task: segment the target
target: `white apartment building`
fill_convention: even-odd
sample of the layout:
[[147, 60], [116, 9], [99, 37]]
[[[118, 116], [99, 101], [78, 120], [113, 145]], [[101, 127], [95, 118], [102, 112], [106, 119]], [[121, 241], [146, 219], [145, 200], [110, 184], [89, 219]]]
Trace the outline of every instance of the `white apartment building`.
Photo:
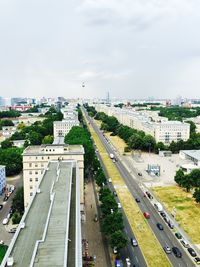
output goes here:
[[68, 119], [70, 120], [56, 121], [54, 123], [54, 139], [56, 139], [58, 137], [65, 137], [66, 134], [70, 131], [73, 126], [77, 126], [79, 125], [79, 121], [74, 119]]
[[30, 146], [25, 149], [23, 153], [23, 173], [24, 195], [24, 203], [25, 207], [27, 207], [36, 189], [44, 171], [47, 167], [47, 166], [50, 161], [75, 160], [77, 163], [79, 169], [80, 185], [80, 194], [81, 210], [83, 210], [84, 197], [83, 193], [84, 183], [84, 150], [83, 146], [79, 145], [42, 145], [40, 146]]
[[2, 192], [6, 185], [6, 177], [5, 166], [1, 165], [0, 165], [0, 194], [2, 194]]
[[121, 124], [128, 126], [135, 129], [144, 131], [146, 133], [151, 135], [155, 138], [156, 142], [162, 142], [167, 145], [174, 141], [176, 142], [181, 140], [185, 141], [189, 139], [190, 133], [190, 124], [184, 122], [174, 121], [168, 121], [168, 119], [164, 117], [159, 116], [157, 112], [149, 111], [143, 110], [145, 111], [136, 111], [133, 109], [128, 109], [124, 108], [122, 109], [113, 107], [109, 107], [105, 105], [96, 105], [95, 107], [98, 112], [103, 112], [110, 116], [115, 116]]

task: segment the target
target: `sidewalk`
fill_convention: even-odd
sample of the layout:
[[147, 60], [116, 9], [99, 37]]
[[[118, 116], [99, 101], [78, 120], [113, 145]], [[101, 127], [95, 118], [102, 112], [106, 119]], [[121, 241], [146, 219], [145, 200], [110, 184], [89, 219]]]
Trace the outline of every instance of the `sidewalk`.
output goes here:
[[[100, 228], [99, 221], [95, 222], [94, 219], [96, 213], [97, 215], [97, 209], [96, 205], [94, 192], [92, 183], [90, 180], [85, 186], [85, 213], [86, 221], [82, 223], [82, 238], [87, 240], [88, 242], [88, 254], [91, 256], [96, 256], [95, 265], [95, 267], [105, 267], [109, 266], [107, 262], [102, 235], [100, 231]], [[84, 251], [84, 246], [83, 248], [83, 253]]]

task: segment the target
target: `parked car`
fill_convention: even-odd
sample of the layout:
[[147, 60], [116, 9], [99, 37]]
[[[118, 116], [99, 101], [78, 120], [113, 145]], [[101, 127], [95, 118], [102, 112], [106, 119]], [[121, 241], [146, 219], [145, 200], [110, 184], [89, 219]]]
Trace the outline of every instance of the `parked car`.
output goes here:
[[159, 230], [164, 230], [164, 228], [162, 224], [160, 223], [158, 223], [156, 224]]
[[126, 258], [126, 263], [127, 267], [131, 266], [131, 263], [130, 258]]
[[197, 265], [200, 265], [200, 258], [199, 257], [195, 257], [195, 259], [194, 260]]
[[3, 245], [4, 243], [4, 241], [2, 240], [0, 240], [0, 245]]
[[137, 247], [138, 245], [138, 243], [136, 239], [132, 238], [131, 239], [131, 243], [133, 247]]
[[175, 235], [177, 238], [178, 239], [182, 239], [182, 235], [178, 232], [176, 232]]
[[135, 198], [135, 200], [138, 204], [140, 201], [140, 199], [139, 198]]
[[116, 245], [113, 249], [113, 253], [115, 254], [119, 253], [118, 252]]
[[150, 218], [150, 214], [148, 212], [144, 212], [143, 214], [146, 219], [149, 219]]
[[188, 242], [184, 239], [183, 239], [180, 241], [184, 247], [189, 248], [190, 247]]
[[6, 194], [3, 199], [4, 202], [8, 200], [8, 196]]
[[138, 176], [142, 176], [142, 173], [140, 172], [138, 172]]
[[172, 247], [172, 250], [175, 256], [179, 258], [183, 257], [182, 256], [182, 254], [180, 250], [178, 250], [180, 249], [176, 247]]
[[171, 254], [171, 252], [172, 252], [170, 247], [168, 246], [167, 246], [163, 247], [163, 248], [166, 253], [167, 254]]
[[7, 232], [11, 233], [15, 233], [17, 229], [16, 227], [12, 228]]
[[4, 225], [8, 224], [9, 219], [8, 218], [4, 218], [2, 222], [3, 226]]
[[113, 195], [117, 197], [117, 195], [116, 191], [113, 191]]
[[192, 248], [188, 248], [188, 251], [192, 257], [196, 257], [197, 255], [194, 249]]
[[160, 215], [164, 218], [166, 217], [166, 213], [163, 211], [159, 213], [161, 214]]
[[108, 178], [108, 182], [111, 183], [112, 181], [112, 179], [110, 178]]
[[1, 203], [0, 205], [0, 210], [4, 209], [3, 208], [3, 205]]
[[168, 226], [172, 229], [174, 229], [174, 225], [169, 219], [168, 224]]
[[119, 209], [122, 208], [121, 204], [122, 203], [118, 202], [118, 207]]

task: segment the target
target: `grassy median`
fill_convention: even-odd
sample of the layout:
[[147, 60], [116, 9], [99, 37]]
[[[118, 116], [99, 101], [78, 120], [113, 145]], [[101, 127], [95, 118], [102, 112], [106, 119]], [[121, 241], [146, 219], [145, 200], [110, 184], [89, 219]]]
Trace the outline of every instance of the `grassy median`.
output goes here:
[[176, 219], [180, 225], [191, 238], [194, 243], [196, 244], [200, 244], [200, 204], [197, 204], [192, 197], [192, 194], [185, 191], [181, 188], [177, 186], [171, 186], [167, 187], [156, 187], [152, 188], [153, 191], [164, 204], [169, 211], [170, 213], [175, 206], [176, 208], [177, 213], [176, 215]]
[[170, 262], [164, 252], [157, 239], [149, 226], [135, 201], [120, 174], [110, 158], [109, 157], [105, 149], [93, 128], [89, 125], [90, 132], [96, 144], [102, 159], [105, 165], [109, 175], [112, 179], [113, 184], [117, 193], [126, 215], [133, 231], [137, 239], [143, 254], [148, 266], [153, 267], [157, 266], [161, 267], [165, 267], [172, 266]]

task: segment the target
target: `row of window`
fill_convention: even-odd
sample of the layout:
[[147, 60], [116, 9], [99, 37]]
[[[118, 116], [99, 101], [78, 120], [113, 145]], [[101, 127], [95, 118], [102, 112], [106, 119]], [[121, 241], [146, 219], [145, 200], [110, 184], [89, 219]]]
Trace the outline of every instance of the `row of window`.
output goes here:
[[[29, 180], [31, 183], [34, 179], [33, 178], [29, 178]], [[35, 182], [38, 182], [38, 178], [35, 178]]]
[[[32, 164], [34, 163], [29, 163], [29, 167], [39, 167], [39, 164], [38, 163]], [[40, 167], [44, 167], [44, 164], [42, 162]]]

